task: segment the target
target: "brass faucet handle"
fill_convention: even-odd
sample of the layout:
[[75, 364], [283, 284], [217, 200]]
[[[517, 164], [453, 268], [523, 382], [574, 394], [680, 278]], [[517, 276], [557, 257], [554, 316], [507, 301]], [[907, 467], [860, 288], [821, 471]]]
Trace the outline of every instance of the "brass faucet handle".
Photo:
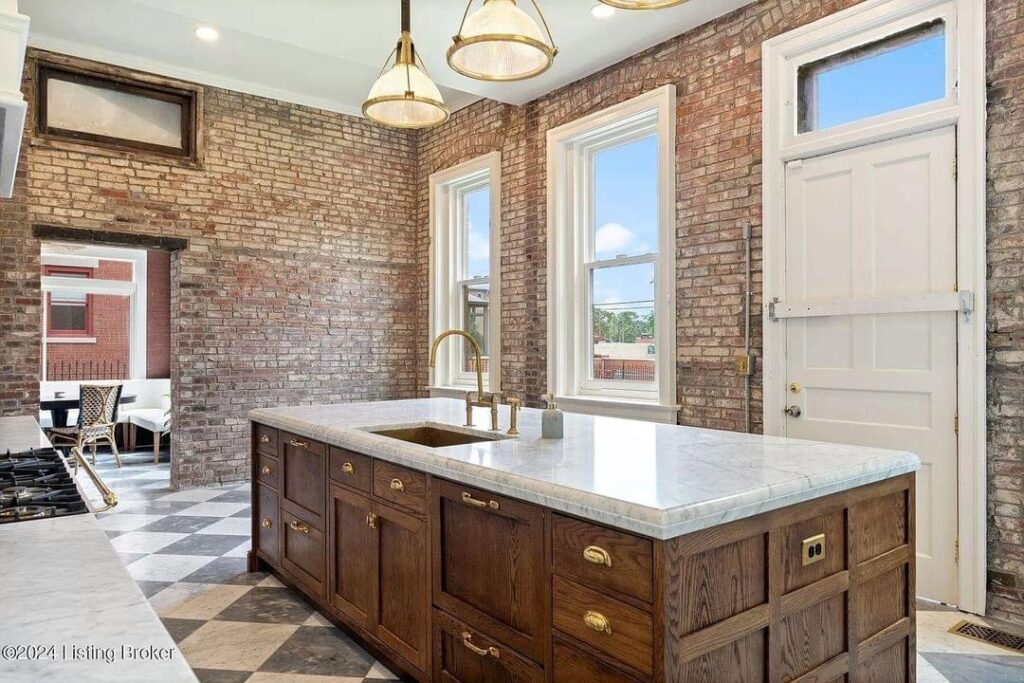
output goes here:
[[507, 432], [508, 435], [515, 436], [519, 434], [517, 417], [519, 409], [521, 408], [521, 402], [520, 398], [508, 397], [507, 402], [510, 408], [510, 426]]

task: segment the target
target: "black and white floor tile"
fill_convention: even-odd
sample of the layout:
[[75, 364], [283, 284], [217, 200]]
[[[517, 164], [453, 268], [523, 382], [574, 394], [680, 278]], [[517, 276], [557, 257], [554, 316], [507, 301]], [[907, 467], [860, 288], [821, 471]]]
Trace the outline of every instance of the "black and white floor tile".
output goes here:
[[[113, 511], [100, 515], [100, 521], [127, 567], [203, 683], [355, 683], [396, 680], [393, 674], [273, 577], [265, 573], [247, 574], [245, 556], [250, 544], [250, 484], [171, 492], [167, 463], [153, 465], [150, 452], [121, 456], [125, 466], [118, 469], [102, 455], [98, 470], [121, 501]], [[1024, 653], [1015, 653], [947, 632], [964, 617], [1023, 635], [1024, 630], [918, 601], [918, 683], [1019, 683], [1024, 680]]]
[[122, 455], [123, 467], [119, 469], [101, 454], [98, 469], [108, 486], [117, 493], [119, 504], [113, 511], [99, 515], [99, 521], [126, 566], [177, 643], [202, 683], [355, 683], [395, 680], [396, 676], [269, 574], [246, 572], [246, 556], [250, 543], [250, 488], [248, 484], [175, 492], [170, 489], [168, 463], [152, 464], [152, 452]]

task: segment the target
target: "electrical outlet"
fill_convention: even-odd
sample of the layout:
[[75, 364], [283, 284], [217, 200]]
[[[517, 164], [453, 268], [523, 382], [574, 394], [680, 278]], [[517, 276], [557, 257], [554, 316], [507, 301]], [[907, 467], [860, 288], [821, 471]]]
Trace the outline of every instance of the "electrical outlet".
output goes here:
[[803, 540], [801, 545], [802, 563], [805, 566], [819, 561], [824, 558], [825, 548], [825, 534], [819, 534]]
[[736, 371], [738, 375], [745, 376], [749, 376], [753, 374], [753, 357], [748, 354], [741, 354], [736, 357]]

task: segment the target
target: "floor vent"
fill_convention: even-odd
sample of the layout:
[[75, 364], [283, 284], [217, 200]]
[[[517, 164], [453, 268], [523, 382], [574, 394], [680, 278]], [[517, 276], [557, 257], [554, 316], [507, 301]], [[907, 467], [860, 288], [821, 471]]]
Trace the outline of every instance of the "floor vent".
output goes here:
[[1016, 652], [1024, 652], [1024, 638], [996, 629], [969, 621], [964, 620], [953, 626], [949, 632]]

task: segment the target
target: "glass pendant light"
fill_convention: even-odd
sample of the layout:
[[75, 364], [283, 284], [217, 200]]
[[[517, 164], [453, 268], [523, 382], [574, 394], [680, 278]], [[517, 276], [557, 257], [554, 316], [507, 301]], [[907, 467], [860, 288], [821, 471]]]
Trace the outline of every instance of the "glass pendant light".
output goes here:
[[[412, 129], [426, 128], [440, 124], [448, 119], [449, 114], [439, 90], [426, 73], [422, 60], [418, 60], [411, 36], [409, 0], [401, 0], [402, 20], [401, 33], [397, 46], [388, 57], [379, 77], [372, 87], [362, 109], [365, 116], [376, 123], [397, 128]], [[396, 57], [394, 63], [389, 69], [392, 56]]]
[[602, 3], [617, 8], [628, 10], [649, 10], [666, 8], [682, 4], [688, 0], [598, 0]]
[[458, 32], [447, 54], [448, 64], [456, 71], [471, 78], [487, 81], [513, 81], [525, 79], [541, 74], [550, 67], [557, 52], [551, 33], [536, 1], [530, 0], [543, 26], [543, 32], [534, 19], [516, 5], [516, 0], [485, 0], [480, 8], [469, 14], [474, 0], [469, 0]]

